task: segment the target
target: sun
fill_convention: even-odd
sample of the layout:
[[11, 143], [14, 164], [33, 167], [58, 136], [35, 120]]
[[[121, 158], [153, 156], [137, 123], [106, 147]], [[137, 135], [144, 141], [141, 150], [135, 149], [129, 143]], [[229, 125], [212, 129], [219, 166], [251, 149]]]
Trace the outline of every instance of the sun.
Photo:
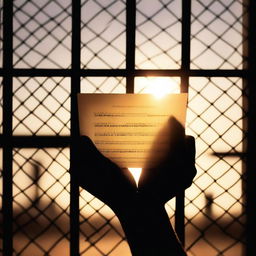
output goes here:
[[147, 84], [145, 90], [146, 92], [151, 94], [155, 96], [155, 98], [160, 99], [162, 99], [165, 95], [174, 93], [178, 93], [180, 92], [180, 88], [178, 82], [173, 79], [169, 77], [148, 77], [147, 80]]

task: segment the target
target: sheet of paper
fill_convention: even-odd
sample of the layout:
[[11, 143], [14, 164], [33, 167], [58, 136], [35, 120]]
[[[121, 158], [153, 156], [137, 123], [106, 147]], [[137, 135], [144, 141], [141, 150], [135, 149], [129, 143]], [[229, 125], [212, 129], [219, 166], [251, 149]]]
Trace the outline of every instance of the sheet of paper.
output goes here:
[[116, 163], [121, 167], [143, 168], [146, 162], [148, 167], [149, 160], [153, 162], [151, 149], [154, 141], [154, 151], [161, 151], [161, 140], [159, 140], [159, 147], [156, 137], [159, 132], [166, 123], [170, 117], [174, 117], [178, 122], [184, 126], [185, 122], [187, 98], [187, 94], [170, 94], [161, 99], [156, 99], [153, 95], [147, 94], [78, 94], [78, 106], [80, 134], [89, 136], [100, 151], [107, 157]]

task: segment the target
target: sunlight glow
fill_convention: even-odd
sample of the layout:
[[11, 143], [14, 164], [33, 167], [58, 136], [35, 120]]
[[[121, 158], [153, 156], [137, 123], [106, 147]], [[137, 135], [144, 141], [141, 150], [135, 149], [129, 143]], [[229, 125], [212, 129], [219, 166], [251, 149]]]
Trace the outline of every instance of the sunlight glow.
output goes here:
[[142, 169], [143, 168], [128, 168], [131, 173], [132, 174], [137, 186], [138, 186], [138, 184], [140, 177]]
[[168, 77], [150, 77], [147, 79], [148, 81], [147, 89], [148, 93], [153, 94], [157, 99], [161, 99], [162, 98], [167, 94], [175, 93], [179, 93], [180, 91], [179, 86], [175, 81]]
[[[146, 93], [154, 95], [155, 99], [160, 99], [164, 97], [165, 95], [173, 93], [180, 93], [180, 86], [178, 81], [172, 78], [168, 77], [141, 77], [136, 79], [140, 88], [144, 88], [140, 91], [139, 89], [139, 93]], [[137, 185], [138, 186], [139, 179], [141, 174], [142, 168], [128, 168], [131, 174], [132, 174]]]

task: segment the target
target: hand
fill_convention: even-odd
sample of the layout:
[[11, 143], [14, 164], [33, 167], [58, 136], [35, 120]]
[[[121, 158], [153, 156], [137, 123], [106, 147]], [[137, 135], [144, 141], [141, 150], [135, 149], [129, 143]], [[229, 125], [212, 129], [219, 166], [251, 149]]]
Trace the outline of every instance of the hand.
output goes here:
[[[169, 221], [169, 219], [162, 204], [174, 196], [179, 190], [184, 189], [190, 185], [196, 172], [194, 165], [195, 147], [193, 137], [185, 137], [184, 132], [184, 128], [179, 125], [176, 120], [170, 120], [167, 127], [168, 142], [165, 154], [159, 158], [153, 169], [147, 168], [143, 170], [141, 178], [139, 182], [139, 188], [137, 188], [134, 180], [130, 173], [127, 169], [122, 169], [101, 154], [88, 137], [81, 137], [77, 145], [77, 170], [72, 174], [76, 178], [79, 185], [111, 207], [117, 215], [121, 223], [124, 230], [133, 255], [139, 256], [144, 255], [163, 255], [186, 255], [177, 239]], [[157, 199], [153, 203], [152, 196]], [[183, 155], [183, 159], [179, 158]], [[137, 193], [139, 191], [143, 193]]]
[[114, 163], [99, 152], [91, 140], [87, 136], [82, 136], [77, 144], [77, 148], [76, 151], [78, 155], [77, 160], [78, 170], [75, 170], [74, 176], [77, 180], [78, 184], [83, 188], [111, 207], [117, 207], [121, 204], [125, 204], [125, 200], [131, 200], [135, 196], [137, 188], [134, 180], [128, 169], [121, 169]]
[[[154, 165], [143, 169], [142, 172], [139, 183], [139, 191], [150, 196], [160, 202], [165, 203], [176, 195], [181, 191], [183, 191], [191, 185], [192, 181], [196, 174], [195, 161], [195, 139], [191, 136], [186, 136], [184, 128], [176, 119], [170, 118], [167, 124], [160, 132], [156, 139], [156, 144], [163, 143], [163, 147], [161, 151], [165, 153], [159, 156], [154, 162]], [[156, 158], [154, 150], [158, 145], [152, 145], [152, 157]]]

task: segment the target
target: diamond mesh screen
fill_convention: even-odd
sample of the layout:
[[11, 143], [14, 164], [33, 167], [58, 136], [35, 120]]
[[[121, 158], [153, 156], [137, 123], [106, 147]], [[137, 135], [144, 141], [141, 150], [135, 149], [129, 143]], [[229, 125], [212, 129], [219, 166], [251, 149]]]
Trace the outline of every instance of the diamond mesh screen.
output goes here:
[[176, 0], [170, 1], [152, 1], [149, 5], [147, 0], [139, 0], [137, 3], [137, 8], [136, 41], [136, 68], [141, 69], [171, 69], [180, 68], [181, 62], [181, 1]]
[[125, 54], [126, 22], [126, 3], [122, 0], [109, 1], [89, 0], [82, 0], [81, 29], [81, 62], [82, 68], [110, 69], [117, 68], [125, 68]]
[[[243, 109], [244, 89], [243, 80], [239, 75], [233, 77], [227, 76], [217, 77], [209, 73], [209, 78], [199, 74], [197, 77], [189, 77], [189, 100], [187, 118], [187, 133], [196, 137], [197, 157], [196, 161], [198, 172], [193, 185], [186, 191], [185, 206], [185, 245], [190, 256], [210, 255], [242, 256], [245, 219], [244, 205], [243, 158], [235, 153], [242, 152], [245, 139], [244, 125], [247, 115]], [[13, 67], [32, 71], [41, 68], [64, 71], [65, 75], [25, 75], [13, 77], [13, 136], [70, 136], [71, 75], [65, 72], [71, 68], [72, 11], [71, 0], [15, 1], [13, 12]], [[13, 207], [14, 211], [13, 232], [14, 255], [70, 255], [70, 203], [69, 150], [65, 148], [40, 148], [36, 145], [32, 148], [13, 148]], [[80, 92], [93, 93], [126, 93], [128, 71], [126, 67], [126, 33], [128, 24], [126, 24], [126, 0], [82, 0], [81, 5], [81, 69], [105, 70], [103, 75], [84, 76], [80, 74]], [[191, 15], [191, 45], [190, 68], [198, 70], [207, 69], [223, 69], [238, 70], [243, 69], [244, 18], [246, 9], [242, 0], [214, 1], [193, 0]], [[154, 69], [166, 69], [178, 71], [182, 64], [182, 1], [174, 0], [153, 0], [149, 3], [145, 0], [137, 0], [136, 10], [135, 71]], [[86, 191], [80, 189], [79, 207], [80, 211], [79, 226], [80, 254], [85, 256], [118, 255], [129, 256], [130, 252], [118, 220], [112, 211], [105, 205]], [[171, 91], [178, 92], [183, 74], [178, 72], [173, 77], [168, 73], [157, 79], [134, 75], [134, 93], [145, 93], [152, 84], [167, 83]], [[171, 200], [166, 206], [170, 219], [174, 223], [175, 200]], [[2, 123], [2, 85], [0, 91], [0, 123]], [[113, 76], [112, 70], [124, 70], [121, 75]], [[2, 42], [2, 29], [0, 30], [0, 45]], [[0, 47], [1, 65], [2, 67], [2, 47]], [[2, 7], [0, 20], [2, 25]], [[2, 199], [2, 183], [0, 193]]]
[[13, 197], [14, 219], [13, 227], [14, 249], [14, 255], [69, 255], [69, 182], [70, 178], [67, 171], [69, 167], [69, 149], [15, 149], [13, 153], [14, 164], [13, 173]]
[[71, 1], [58, 0], [54, 1], [43, 0], [41, 1], [23, 1], [14, 1], [14, 12], [13, 23], [14, 29], [13, 36], [14, 50], [13, 52], [14, 56], [13, 65], [17, 68], [66, 68], [70, 67], [71, 63]]
[[230, 1], [205, 1], [197, 0], [192, 1], [191, 24], [191, 68], [200, 69], [243, 69], [243, 46], [244, 40], [242, 36], [243, 30], [243, 17], [244, 13], [242, 0]]
[[81, 79], [81, 84], [80, 88], [82, 93], [125, 93], [126, 82], [124, 77], [87, 77]]
[[237, 156], [229, 157], [223, 157], [213, 154], [216, 152], [241, 152], [243, 147], [244, 137], [243, 124], [245, 116], [242, 107], [242, 79], [233, 77], [223, 78], [212, 77], [212, 78], [190, 78], [189, 103], [189, 107], [187, 119], [188, 123], [187, 132], [192, 134], [196, 137], [197, 155], [196, 161], [198, 173], [193, 184], [186, 192], [186, 244], [191, 256], [195, 255], [207, 253], [207, 255], [242, 255], [243, 249], [244, 227], [245, 223], [243, 181], [243, 159]]
[[13, 133], [16, 135], [70, 135], [70, 78], [52, 77], [19, 77], [14, 79], [13, 84]]

